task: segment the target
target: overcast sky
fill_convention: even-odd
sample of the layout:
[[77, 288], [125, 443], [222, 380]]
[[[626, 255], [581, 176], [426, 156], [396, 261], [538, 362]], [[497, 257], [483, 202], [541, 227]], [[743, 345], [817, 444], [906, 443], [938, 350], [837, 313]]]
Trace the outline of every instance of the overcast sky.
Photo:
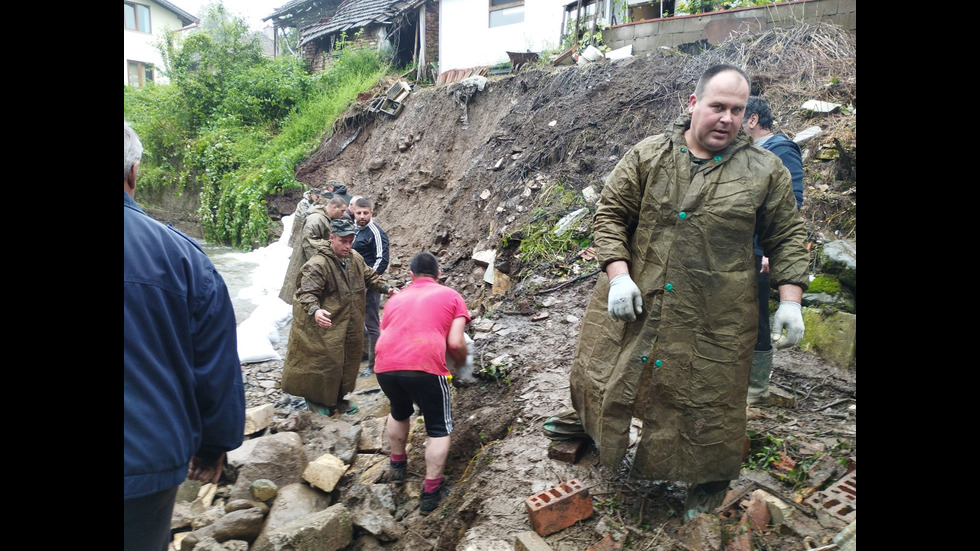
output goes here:
[[[244, 18], [252, 30], [260, 30], [267, 26], [271, 27], [271, 21], [262, 22], [261, 19], [271, 14], [278, 8], [286, 4], [290, 0], [222, 0], [228, 11], [237, 16]], [[213, 0], [170, 0], [171, 3], [200, 19], [204, 7]]]

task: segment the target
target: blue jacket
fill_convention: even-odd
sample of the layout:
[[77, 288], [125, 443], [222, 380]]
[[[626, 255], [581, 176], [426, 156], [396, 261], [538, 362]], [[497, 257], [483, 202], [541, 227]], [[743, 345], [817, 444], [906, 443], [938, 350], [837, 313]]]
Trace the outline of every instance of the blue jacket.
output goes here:
[[209, 462], [240, 446], [244, 439], [245, 401], [241, 369], [237, 349], [236, 319], [229, 293], [214, 265], [194, 240], [177, 230], [153, 220], [124, 191], [124, 499], [148, 495], [177, 485], [186, 479], [190, 459], [196, 455]]
[[[803, 181], [802, 152], [800, 146], [781, 133], [776, 133], [758, 145], [777, 155], [791, 174], [793, 191], [798, 209], [803, 205]], [[758, 245], [756, 236], [754, 243], [754, 251], [757, 256], [764, 256], [764, 251]]]
[[389, 243], [387, 234], [372, 220], [365, 227], [359, 227], [352, 245], [353, 249], [360, 253], [366, 265], [372, 268], [379, 275], [383, 275], [389, 264]]

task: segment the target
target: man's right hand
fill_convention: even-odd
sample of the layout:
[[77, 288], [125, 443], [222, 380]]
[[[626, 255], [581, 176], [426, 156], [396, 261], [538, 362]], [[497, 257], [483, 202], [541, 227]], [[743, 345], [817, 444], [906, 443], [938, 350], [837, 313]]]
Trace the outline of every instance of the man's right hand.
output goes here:
[[607, 303], [608, 312], [611, 318], [618, 321], [635, 321], [637, 315], [642, 314], [642, 297], [639, 289], [632, 280], [627, 272], [617, 276], [611, 280]]

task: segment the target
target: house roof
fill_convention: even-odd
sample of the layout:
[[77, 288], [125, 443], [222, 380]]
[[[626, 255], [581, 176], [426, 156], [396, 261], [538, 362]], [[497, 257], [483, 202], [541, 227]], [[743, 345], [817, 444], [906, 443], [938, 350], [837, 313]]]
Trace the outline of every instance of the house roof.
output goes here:
[[153, 0], [158, 4], [164, 8], [174, 13], [181, 21], [182, 26], [186, 26], [192, 23], [200, 23], [199, 19], [168, 1], [164, 0]]
[[391, 24], [397, 17], [424, 4], [426, 0], [344, 0], [337, 9], [335, 14], [324, 22], [314, 24], [302, 29], [299, 44], [301, 46], [321, 36], [334, 34], [352, 29], [360, 29], [372, 24], [381, 25]]
[[333, 16], [342, 0], [290, 0], [262, 19], [262, 21], [272, 20], [277, 27], [289, 27], [302, 28], [319, 21], [323, 18]]

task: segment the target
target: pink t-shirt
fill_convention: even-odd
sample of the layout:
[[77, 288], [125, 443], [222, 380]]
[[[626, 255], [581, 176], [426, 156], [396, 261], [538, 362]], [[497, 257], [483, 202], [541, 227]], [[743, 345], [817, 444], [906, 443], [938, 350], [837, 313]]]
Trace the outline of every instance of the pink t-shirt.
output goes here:
[[447, 339], [453, 320], [463, 316], [468, 324], [470, 318], [465, 302], [458, 292], [429, 278], [419, 278], [387, 300], [380, 324], [381, 333], [376, 343], [374, 371], [378, 373], [401, 370], [412, 370], [423, 371], [437, 375], [449, 375], [445, 362]]

